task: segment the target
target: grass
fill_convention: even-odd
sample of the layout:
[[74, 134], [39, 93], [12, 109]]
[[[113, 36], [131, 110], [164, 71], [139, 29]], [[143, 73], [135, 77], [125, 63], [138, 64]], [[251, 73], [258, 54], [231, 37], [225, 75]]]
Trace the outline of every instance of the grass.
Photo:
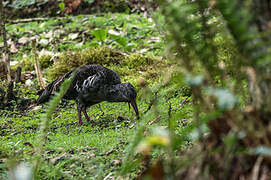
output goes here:
[[[121, 103], [107, 103], [105, 102], [101, 104], [104, 114], [103, 116], [97, 106], [92, 106], [88, 111], [89, 115], [96, 115], [91, 117], [97, 124], [89, 124], [84, 120], [84, 126], [77, 126], [77, 113], [73, 103], [65, 107], [61, 107], [53, 114], [53, 118], [50, 122], [47, 137], [47, 141], [44, 147], [43, 159], [39, 176], [42, 179], [59, 179], [63, 178], [67, 179], [71, 178], [82, 179], [102, 178], [110, 174], [115, 177], [120, 175], [121, 163], [126, 153], [127, 146], [131, 141], [140, 120], [135, 120], [134, 112], [129, 112], [127, 104]], [[31, 163], [33, 159], [33, 154], [35, 154], [35, 148], [40, 142], [38, 129], [40, 121], [41, 115], [44, 111], [44, 108], [36, 112], [28, 112], [19, 116], [13, 116], [9, 115], [5, 118], [1, 118], [0, 125], [2, 127], [0, 140], [0, 149], [2, 153], [0, 157], [2, 161], [0, 168], [0, 177], [4, 179], [7, 177], [7, 166], [9, 159], [6, 163], [6, 158], [16, 159], [16, 162], [26, 161]], [[160, 125], [166, 125], [167, 113], [162, 111], [160, 121], [149, 126], [149, 128]], [[142, 116], [144, 116], [143, 112], [149, 107], [142, 99], [138, 104]], [[189, 118], [191, 111], [188, 105], [181, 109], [185, 115], [184, 118]], [[176, 103], [171, 108], [177, 109], [181, 100], [180, 96], [171, 100]], [[139, 166], [130, 173], [135, 175], [140, 170]]]

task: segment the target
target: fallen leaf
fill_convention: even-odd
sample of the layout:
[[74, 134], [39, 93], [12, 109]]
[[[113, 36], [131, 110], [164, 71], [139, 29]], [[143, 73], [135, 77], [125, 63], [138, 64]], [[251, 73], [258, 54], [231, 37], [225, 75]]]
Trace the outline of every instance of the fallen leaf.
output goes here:
[[45, 22], [43, 23], [41, 23], [39, 27], [42, 28], [45, 26]]
[[53, 164], [55, 164], [59, 161], [65, 158], [66, 155], [66, 151], [65, 153], [52, 159], [50, 159], [50, 162]]
[[50, 55], [53, 56], [53, 52], [49, 51], [45, 49], [42, 49], [39, 53], [39, 57], [46, 55]]
[[97, 156], [93, 153], [88, 153], [89, 158], [93, 158]]
[[64, 34], [66, 32], [64, 30], [60, 29], [56, 29], [54, 32], [55, 35]]
[[40, 110], [42, 106], [37, 106], [35, 107], [31, 110], [36, 111]]
[[16, 47], [14, 42], [12, 42], [10, 46], [10, 51], [11, 53], [15, 53], [19, 51], [18, 50]]
[[45, 35], [46, 38], [52, 38], [53, 36], [53, 30], [52, 30], [47, 33]]
[[81, 47], [83, 44], [83, 42], [79, 42], [81, 43], [77, 43], [76, 46], [77, 47]]
[[43, 45], [44, 46], [45, 46], [49, 44], [49, 41], [46, 39], [41, 39], [39, 42], [39, 44]]
[[18, 64], [18, 61], [10, 61], [10, 66], [14, 66]]
[[112, 165], [117, 166], [117, 165], [121, 165], [121, 160], [117, 159], [115, 160], [113, 160]]
[[148, 41], [146, 41], [150, 43], [151, 42], [160, 42], [161, 40], [161, 38], [159, 37], [153, 37]]
[[138, 52], [142, 53], [142, 54], [147, 52], [149, 50], [147, 49], [142, 49]]
[[8, 39], [7, 42], [8, 45], [11, 45], [13, 43], [12, 39]]
[[71, 174], [73, 172], [71, 171], [64, 171], [65, 174]]
[[113, 30], [109, 30], [108, 33], [116, 36], [120, 36], [121, 34], [121, 33]]
[[76, 167], [76, 164], [73, 164], [69, 167], [72, 168]]
[[29, 38], [27, 37], [21, 37], [18, 41], [19, 44], [26, 44], [29, 40]]
[[30, 37], [30, 39], [31, 41], [39, 39], [38, 38], [38, 36], [34, 36]]
[[78, 37], [78, 33], [73, 33], [69, 34], [68, 38], [69, 36], [69, 39], [73, 40], [77, 38]]

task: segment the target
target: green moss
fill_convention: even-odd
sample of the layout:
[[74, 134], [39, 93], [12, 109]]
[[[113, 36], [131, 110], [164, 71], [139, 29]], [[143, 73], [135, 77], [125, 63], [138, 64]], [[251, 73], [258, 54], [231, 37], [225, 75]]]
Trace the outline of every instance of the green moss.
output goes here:
[[55, 62], [54, 66], [49, 70], [48, 74], [49, 80], [53, 80], [57, 77], [63, 75], [73, 69], [82, 65], [91, 64], [99, 64], [113, 69], [118, 72], [122, 76], [127, 76], [131, 73], [134, 77], [138, 77], [139, 71], [144, 71], [148, 69], [147, 67], [158, 63], [158, 60], [155, 60], [155, 58], [146, 57], [139, 54], [126, 54], [107, 47], [98, 47], [96, 48], [89, 48], [83, 51], [79, 51], [67, 52], [60, 55]]
[[[49, 67], [53, 64], [53, 61], [51, 61], [52, 56], [50, 55], [45, 55], [38, 58], [38, 59], [41, 69], [45, 69]], [[32, 57], [28, 57], [28, 58], [23, 59], [22, 63], [22, 67], [24, 71], [33, 71], [34, 69], [34, 61]]]
[[143, 56], [139, 54], [130, 54], [132, 55], [125, 56], [125, 58], [122, 64], [129, 67], [130, 68], [137, 68], [137, 67], [149, 65], [153, 63], [153, 60], [151, 58]]

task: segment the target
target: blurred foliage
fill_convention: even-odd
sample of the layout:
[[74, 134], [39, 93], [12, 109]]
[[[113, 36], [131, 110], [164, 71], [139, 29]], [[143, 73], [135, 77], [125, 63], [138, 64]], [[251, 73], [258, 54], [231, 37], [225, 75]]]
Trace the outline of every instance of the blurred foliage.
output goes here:
[[[269, 121], [271, 101], [270, 90], [271, 85], [270, 76], [270, 30], [263, 21], [260, 25], [258, 19], [264, 18], [268, 22], [268, 10], [257, 1], [237, 1], [230, 2], [226, 0], [215, 1], [211, 0], [197, 1], [176, 0], [172, 1], [160, 1], [160, 11], [165, 18], [159, 18], [156, 22], [163, 22], [168, 30], [169, 46], [169, 56], [175, 56], [179, 71], [185, 75], [187, 83], [191, 88], [193, 107], [193, 122], [183, 128], [180, 134], [176, 131], [179, 119], [182, 115], [169, 116], [167, 129], [169, 133], [167, 147], [163, 147], [163, 155], [157, 157], [163, 165], [159, 167], [160, 176], [172, 179], [232, 179], [270, 176], [270, 154], [270, 125]], [[156, 158], [154, 155], [157, 142], [152, 140], [154, 135], [148, 132], [148, 127], [144, 121], [138, 129], [133, 142], [128, 150], [126, 163], [123, 167], [124, 174], [132, 170], [131, 162], [137, 146], [142, 154], [141, 162], [147, 168], [139, 175], [142, 179], [147, 177], [155, 179], [155, 174], [159, 175], [154, 169], [158, 168], [154, 162]], [[161, 108], [153, 109], [154, 117], [145, 116], [144, 120], [148, 122], [152, 119], [158, 119]], [[189, 138], [195, 145], [187, 150], [183, 145]], [[256, 167], [261, 169], [259, 174], [250, 173]], [[157, 135], [154, 139], [160, 139], [160, 143], [166, 142]], [[263, 169], [268, 169], [264, 173]]]

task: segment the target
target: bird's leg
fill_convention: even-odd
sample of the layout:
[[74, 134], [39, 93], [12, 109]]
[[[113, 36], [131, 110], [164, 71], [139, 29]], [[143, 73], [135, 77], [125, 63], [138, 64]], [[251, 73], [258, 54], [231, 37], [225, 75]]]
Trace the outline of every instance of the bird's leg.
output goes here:
[[136, 103], [136, 99], [133, 99], [130, 103], [132, 106], [136, 114], [136, 119], [139, 119], [139, 113], [138, 108]]
[[80, 107], [77, 108], [78, 112], [78, 120], [79, 120], [78, 124], [80, 127], [83, 123], [82, 122], [81, 115], [81, 111], [82, 111]]
[[91, 120], [90, 119], [86, 111], [86, 108], [84, 107], [83, 106], [82, 110], [87, 121], [93, 124], [95, 124], [95, 121]]
[[86, 111], [86, 108], [84, 106], [83, 109], [82, 109], [85, 117], [88, 122], [90, 121], [90, 119]]

